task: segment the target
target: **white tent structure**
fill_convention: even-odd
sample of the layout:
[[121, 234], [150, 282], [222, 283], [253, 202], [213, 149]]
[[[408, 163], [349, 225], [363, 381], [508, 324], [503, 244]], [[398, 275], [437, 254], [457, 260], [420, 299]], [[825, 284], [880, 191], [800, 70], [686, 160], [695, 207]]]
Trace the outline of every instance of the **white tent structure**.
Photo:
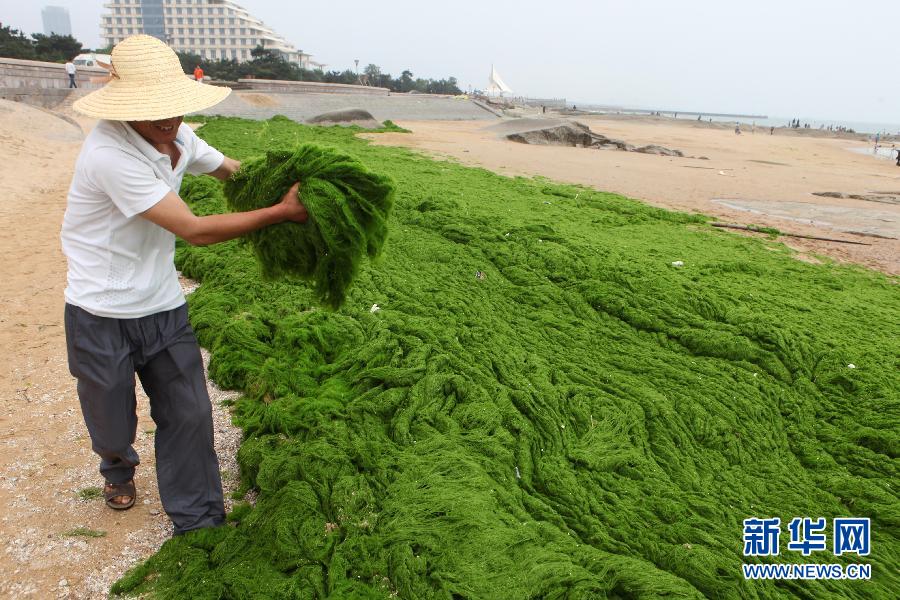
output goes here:
[[497, 95], [502, 97], [504, 93], [512, 93], [512, 91], [500, 77], [496, 70], [492, 64], [491, 73], [488, 82], [487, 94], [492, 96]]

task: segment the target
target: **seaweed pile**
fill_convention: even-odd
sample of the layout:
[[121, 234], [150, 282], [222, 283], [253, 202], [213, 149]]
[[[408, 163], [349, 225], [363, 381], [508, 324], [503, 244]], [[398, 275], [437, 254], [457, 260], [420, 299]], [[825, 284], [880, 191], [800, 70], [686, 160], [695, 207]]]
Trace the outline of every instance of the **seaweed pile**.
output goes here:
[[[900, 506], [896, 488], [900, 447], [900, 325], [897, 281], [859, 268], [798, 262], [782, 244], [715, 231], [702, 216], [659, 210], [622, 197], [536, 179], [511, 178], [357, 140], [352, 129], [314, 129], [277, 118], [264, 123], [213, 118], [199, 131], [212, 145], [240, 159], [307, 142], [329, 145], [356, 156], [373, 171], [390, 175], [397, 187], [389, 244], [379, 262], [363, 264], [341, 310], [320, 310], [312, 287], [262, 279], [250, 248], [236, 241], [204, 248], [179, 247], [178, 267], [203, 284], [189, 299], [192, 323], [202, 344], [212, 351], [210, 374], [221, 385], [243, 391], [233, 410], [246, 435], [238, 455], [243, 493], [259, 493], [230, 514], [231, 526], [176, 537], [118, 582], [113, 591], [171, 598], [835, 598], [890, 598], [900, 587]], [[742, 520], [751, 517], [870, 517], [873, 536], [870, 557], [803, 555], [785, 550], [771, 560], [742, 556]], [[873, 580], [867, 581], [744, 581], [740, 564], [753, 561], [872, 563]], [[186, 180], [184, 196], [198, 214], [225, 209], [221, 187], [207, 178]]]
[[370, 172], [358, 161], [343, 153], [313, 144], [304, 144], [291, 151], [268, 151], [265, 156], [244, 162], [239, 170], [225, 183], [224, 190], [229, 209], [245, 211], [266, 207], [278, 202], [295, 182], [300, 181], [299, 195], [310, 217], [305, 223], [284, 222], [246, 235], [255, 249], [265, 278], [292, 276], [313, 280], [316, 294], [320, 302], [332, 308], [340, 307], [365, 255], [374, 258], [380, 253], [387, 234], [387, 221], [393, 201], [394, 187], [388, 178]]

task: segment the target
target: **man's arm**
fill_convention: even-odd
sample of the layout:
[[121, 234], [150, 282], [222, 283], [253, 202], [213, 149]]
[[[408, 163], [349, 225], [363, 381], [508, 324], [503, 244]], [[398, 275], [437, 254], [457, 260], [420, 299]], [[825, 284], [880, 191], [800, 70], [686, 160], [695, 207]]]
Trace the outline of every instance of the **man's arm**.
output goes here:
[[250, 211], [197, 217], [177, 194], [170, 192], [154, 206], [139, 215], [177, 235], [192, 245], [208, 245], [233, 239], [270, 225], [286, 221], [305, 222], [308, 217], [305, 207], [300, 203], [298, 195], [299, 183], [291, 187], [279, 203], [269, 207]]
[[207, 174], [222, 180], [226, 180], [235, 172], [239, 169], [241, 164], [240, 162], [229, 157], [225, 156], [221, 165], [215, 170]]

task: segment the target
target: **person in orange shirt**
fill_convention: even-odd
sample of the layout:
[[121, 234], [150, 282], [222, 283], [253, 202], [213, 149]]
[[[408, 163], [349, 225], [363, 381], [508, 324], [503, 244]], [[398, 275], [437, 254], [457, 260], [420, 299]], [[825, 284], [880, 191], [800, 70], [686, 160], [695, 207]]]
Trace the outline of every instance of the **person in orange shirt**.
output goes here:
[[204, 73], [202, 69], [199, 65], [196, 65], [194, 71], [194, 77], [197, 82], [202, 82], [204, 75]]

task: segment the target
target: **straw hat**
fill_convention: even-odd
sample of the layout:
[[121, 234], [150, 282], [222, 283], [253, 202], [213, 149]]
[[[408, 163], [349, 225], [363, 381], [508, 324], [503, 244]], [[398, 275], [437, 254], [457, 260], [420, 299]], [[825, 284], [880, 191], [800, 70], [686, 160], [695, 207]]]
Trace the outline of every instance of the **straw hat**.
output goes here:
[[159, 120], [180, 116], [214, 106], [230, 94], [231, 88], [211, 86], [196, 82], [184, 73], [176, 53], [161, 41], [151, 36], [141, 34], [126, 38], [114, 47], [111, 55], [112, 77], [109, 83], [101, 89], [87, 95], [73, 104], [74, 110], [89, 117], [118, 121], [140, 121]]

